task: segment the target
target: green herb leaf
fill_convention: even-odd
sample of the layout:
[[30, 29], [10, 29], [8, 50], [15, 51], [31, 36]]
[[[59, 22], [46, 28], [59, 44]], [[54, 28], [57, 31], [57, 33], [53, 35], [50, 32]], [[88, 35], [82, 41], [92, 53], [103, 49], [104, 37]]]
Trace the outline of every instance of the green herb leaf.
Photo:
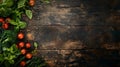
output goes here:
[[24, 7], [25, 5], [26, 0], [19, 0], [18, 3], [18, 8]]
[[7, 7], [1, 7], [0, 10], [0, 16], [5, 17], [9, 16], [12, 12], [12, 9]]
[[37, 48], [38, 46], [38, 45], [35, 41], [34, 43], [34, 47]]
[[47, 3], [50, 3], [50, 0], [41, 0], [41, 2], [49, 4]]
[[0, 61], [4, 61], [4, 57], [3, 54], [0, 54]]
[[[14, 64], [14, 60], [8, 60], [10, 64]], [[10, 58], [12, 58], [11, 56]]]
[[25, 12], [29, 19], [32, 19], [32, 11], [30, 10], [26, 10]]
[[45, 3], [50, 3], [50, 1], [48, 0], [46, 0]]
[[9, 23], [13, 25], [18, 25], [18, 23], [13, 20], [12, 21], [11, 19]]
[[24, 29], [27, 25], [26, 22], [20, 21], [19, 20], [19, 25], [20, 29]]

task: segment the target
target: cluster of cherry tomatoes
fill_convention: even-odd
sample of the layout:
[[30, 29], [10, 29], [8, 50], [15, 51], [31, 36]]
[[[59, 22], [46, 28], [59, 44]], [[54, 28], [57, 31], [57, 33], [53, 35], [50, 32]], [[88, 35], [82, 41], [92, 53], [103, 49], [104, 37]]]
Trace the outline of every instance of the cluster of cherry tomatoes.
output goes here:
[[[21, 50], [21, 54], [25, 56], [26, 59], [31, 59], [32, 58], [32, 54], [27, 51], [27, 49], [30, 49], [31, 48], [31, 44], [28, 42], [26, 43], [22, 41], [17, 44], [19, 45], [16, 45], [18, 49], [19, 48]], [[18, 33], [17, 37], [19, 37], [17, 38], [21, 40], [24, 39], [24, 35], [25, 37], [24, 33], [20, 32], [21, 33]], [[35, 0], [29, 0], [29, 4], [30, 6], [34, 6], [35, 4]], [[23, 60], [20, 62], [20, 66], [23, 67], [26, 65], [26, 61], [24, 60]]]
[[4, 18], [0, 17], [0, 23], [3, 25], [1, 27], [6, 30], [7, 29], [9, 28], [9, 22], [10, 18]]
[[[32, 57], [32, 55], [29, 51], [30, 47], [31, 49], [31, 44], [28, 42], [26, 43], [22, 41], [21, 41], [16, 45], [18, 49], [20, 49], [21, 54], [24, 56], [25, 56], [26, 59], [31, 59]], [[18, 39], [20, 40], [24, 39], [24, 35], [25, 37], [24, 33], [20, 32], [19, 32], [17, 36]], [[26, 61], [24, 60], [20, 62], [20, 66], [23, 67], [26, 65]]]
[[[27, 53], [27, 49], [30, 49], [31, 48], [31, 44], [28, 42], [26, 43], [21, 41], [21, 42], [18, 43], [17, 48], [19, 48], [21, 50], [21, 54], [25, 56], [26, 59], [31, 59], [32, 58], [32, 54], [28, 52]], [[19, 37], [17, 38], [21, 40], [24, 39], [24, 33], [20, 32], [21, 33], [18, 33], [17, 37]], [[35, 0], [29, 0], [29, 4], [30, 6], [34, 6], [35, 4]], [[20, 62], [20, 66], [23, 67], [26, 65], [26, 61], [24, 60]]]
[[[17, 34], [18, 41], [19, 39], [20, 41], [16, 46], [19, 50], [20, 48], [21, 55], [25, 56], [25, 58], [29, 60], [30, 59], [32, 58], [32, 55], [29, 50], [31, 48], [31, 44], [29, 42], [25, 43], [26, 42], [22, 41], [25, 37], [24, 33], [20, 32]], [[1, 28], [5, 30], [8, 30], [10, 25], [10, 23], [9, 23], [11, 19], [11, 18], [6, 17], [8, 18], [4, 18], [0, 17], [0, 23], [2, 24]], [[21, 61], [20, 64], [21, 67], [23, 67], [27, 64], [26, 63], [25, 61]]]

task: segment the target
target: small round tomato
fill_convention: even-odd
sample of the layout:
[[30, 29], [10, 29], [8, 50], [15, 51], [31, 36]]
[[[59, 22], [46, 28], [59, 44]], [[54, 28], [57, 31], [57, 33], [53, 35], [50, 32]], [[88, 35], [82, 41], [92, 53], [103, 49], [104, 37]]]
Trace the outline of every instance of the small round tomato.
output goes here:
[[23, 39], [24, 38], [24, 34], [22, 32], [17, 35], [18, 39]]
[[31, 59], [32, 58], [32, 54], [31, 53], [27, 53], [26, 56], [27, 59]]
[[30, 48], [31, 46], [31, 44], [30, 43], [26, 43], [25, 47], [26, 45], [26, 48]]
[[27, 64], [26, 63], [25, 61], [21, 61], [20, 64], [21, 67], [23, 67]]
[[9, 23], [11, 19], [9, 17], [5, 19], [6, 20], [4, 21]]
[[34, 6], [35, 5], [35, 1], [34, 0], [30, 0], [29, 3], [30, 6]]
[[26, 49], [22, 49], [21, 52], [21, 54], [25, 55], [26, 53]]
[[24, 42], [21, 42], [18, 44], [20, 48], [23, 48], [25, 44]]
[[9, 26], [8, 23], [4, 23], [2, 26], [3, 29], [8, 29]]
[[4, 22], [4, 18], [0, 18], [0, 22]]

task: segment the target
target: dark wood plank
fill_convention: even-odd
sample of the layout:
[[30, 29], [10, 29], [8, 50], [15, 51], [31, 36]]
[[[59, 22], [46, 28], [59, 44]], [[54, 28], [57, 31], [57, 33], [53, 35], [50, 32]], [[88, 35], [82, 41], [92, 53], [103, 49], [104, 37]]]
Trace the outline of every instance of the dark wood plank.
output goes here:
[[40, 46], [40, 49], [80, 49], [89, 48], [94, 49], [98, 48], [115, 49], [120, 49], [118, 48], [120, 44], [119, 45], [120, 41], [120, 27], [104, 26], [62, 26], [64, 25], [58, 26], [60, 25], [56, 26], [52, 25], [54, 26], [34, 26], [30, 27], [30, 25], [27, 29], [29, 34], [30, 31], [34, 36], [34, 40], [38, 42]]

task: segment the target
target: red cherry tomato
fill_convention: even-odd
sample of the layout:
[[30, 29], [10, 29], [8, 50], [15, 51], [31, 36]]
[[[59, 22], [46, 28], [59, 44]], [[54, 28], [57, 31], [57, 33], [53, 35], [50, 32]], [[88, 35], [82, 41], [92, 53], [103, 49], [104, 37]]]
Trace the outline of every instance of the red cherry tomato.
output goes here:
[[31, 59], [32, 58], [32, 54], [31, 53], [27, 53], [25, 57], [28, 59]]
[[25, 55], [26, 53], [26, 49], [22, 49], [21, 52], [21, 54]]
[[24, 38], [24, 34], [23, 33], [19, 33], [17, 37], [19, 38], [17, 39], [23, 39]]
[[30, 0], [29, 3], [30, 6], [34, 6], [35, 4], [35, 0]]
[[21, 42], [17, 45], [19, 45], [19, 48], [23, 48], [25, 44], [24, 42]]
[[4, 23], [2, 26], [3, 29], [8, 29], [9, 26], [8, 23]]
[[26, 45], [26, 48], [30, 48], [31, 46], [31, 44], [30, 43], [26, 43], [25, 47]]
[[4, 23], [2, 22], [4, 22], [4, 18], [0, 18], [0, 22]]
[[25, 61], [21, 61], [20, 64], [21, 67], [23, 67], [27, 64], [26, 63]]

